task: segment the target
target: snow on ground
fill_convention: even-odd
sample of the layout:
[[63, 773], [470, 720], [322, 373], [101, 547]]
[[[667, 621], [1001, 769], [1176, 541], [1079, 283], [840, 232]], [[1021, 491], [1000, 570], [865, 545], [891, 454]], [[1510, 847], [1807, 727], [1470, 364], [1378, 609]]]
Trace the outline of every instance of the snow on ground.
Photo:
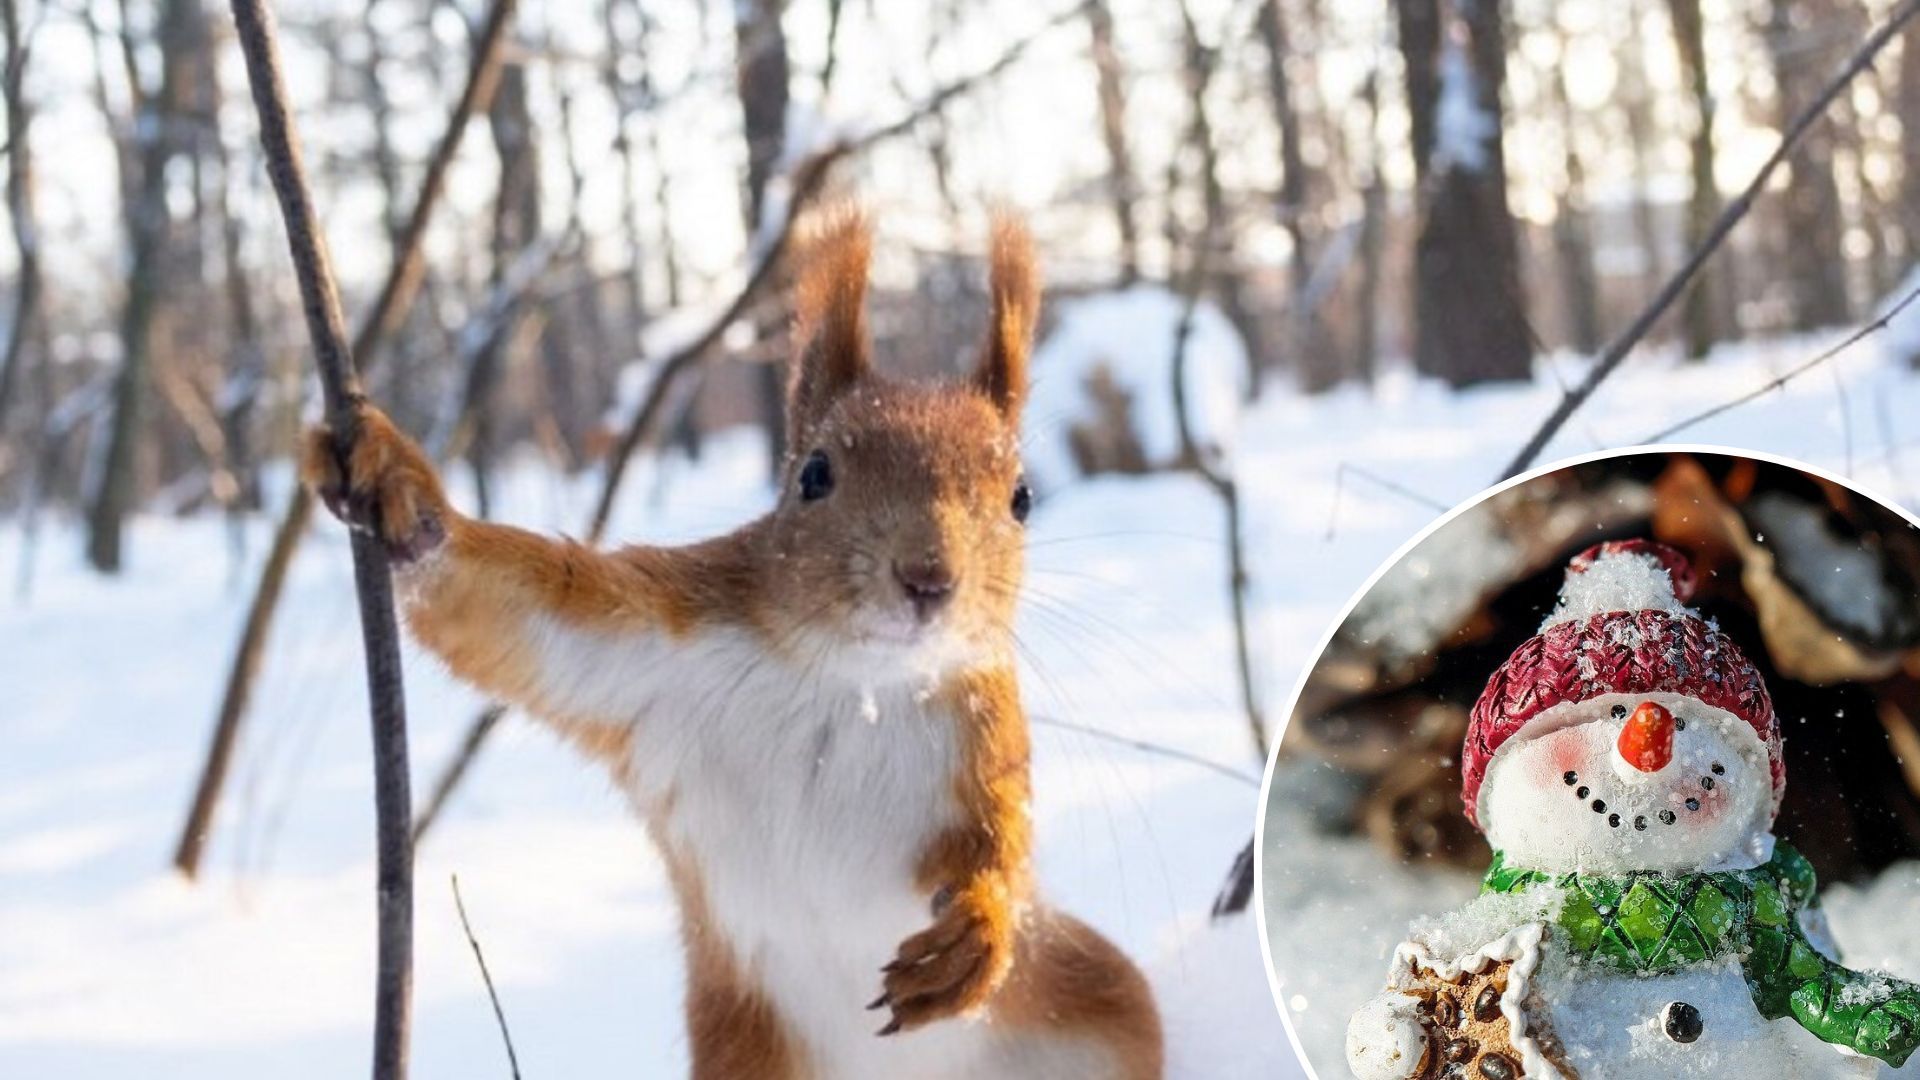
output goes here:
[[[365, 1068], [372, 960], [372, 826], [357, 633], [343, 533], [322, 527], [299, 559], [201, 885], [186, 886], [166, 870], [245, 598], [270, 523], [250, 523], [247, 565], [235, 573], [219, 521], [137, 521], [126, 579], [107, 584], [82, 570], [72, 527], [49, 529], [31, 602], [0, 597], [0, 678], [10, 705], [0, 725], [0, 1076], [333, 1079]], [[1152, 971], [1169, 1022], [1176, 1079], [1294, 1076], [1245, 919], [1208, 927], [1205, 910], [1255, 817], [1257, 765], [1235, 703], [1217, 504], [1190, 478], [1156, 477], [1075, 483], [1047, 494], [1033, 516], [1031, 584], [1019, 629], [1031, 661], [1024, 683], [1036, 726], [1035, 781], [1040, 878], [1051, 898], [1105, 930]], [[425, 1078], [505, 1075], [492, 1016], [453, 908], [448, 878], [457, 872], [529, 1077], [673, 1076], [684, 1064], [675, 919], [658, 863], [606, 785], [531, 725], [509, 723], [419, 857], [416, 1074]], [[1347, 462], [1449, 504], [1489, 482], [1578, 366], [1563, 360], [1532, 385], [1455, 394], [1403, 377], [1310, 400], [1276, 389], [1243, 420], [1237, 453], [1247, 505], [1261, 674], [1271, 716], [1353, 588], [1436, 511], [1338, 468]], [[1920, 383], [1868, 348], [1698, 430], [1697, 438], [1767, 448], [1852, 472], [1911, 501]], [[1344, 901], [1310, 881], [1347, 882], [1373, 872], [1365, 851], [1279, 846], [1267, 853], [1297, 881], [1274, 918], [1290, 1010], [1314, 1046], [1345, 985], [1378, 980], [1378, 965], [1352, 962], [1337, 931], [1360, 924], [1369, 942], [1415, 913], [1452, 903], [1445, 881]], [[1636, 358], [1553, 445], [1554, 455], [1631, 442], [1693, 410], [1759, 384], [1821, 346], [1811, 339], [1727, 354], [1701, 367]], [[744, 520], [768, 501], [752, 439], [715, 439], [705, 462], [637, 468], [611, 536], [669, 541], [706, 535]], [[444, 762], [479, 702], [413, 654], [407, 669], [418, 787]], [[575, 528], [589, 510], [593, 479], [564, 484], [522, 467], [501, 496], [509, 518], [536, 527]], [[1246, 781], [1048, 724], [1059, 719], [1178, 749], [1244, 774]], [[18, 529], [0, 527], [0, 580], [10, 580], [19, 556]], [[1313, 786], [1289, 777], [1282, 786], [1300, 807]], [[1877, 892], [1861, 904], [1899, 905], [1898, 892]]]

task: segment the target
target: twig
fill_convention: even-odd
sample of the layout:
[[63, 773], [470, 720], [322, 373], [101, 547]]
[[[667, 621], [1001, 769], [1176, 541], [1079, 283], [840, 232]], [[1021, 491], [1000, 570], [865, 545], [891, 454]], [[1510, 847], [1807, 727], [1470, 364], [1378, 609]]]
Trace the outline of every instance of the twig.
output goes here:
[[[377, 842], [378, 949], [372, 1075], [378, 1080], [402, 1080], [407, 1075], [412, 973], [412, 864], [408, 752], [399, 640], [388, 559], [375, 531], [354, 531], [352, 551], [366, 665], [371, 717]], [[264, 0], [231, 0], [238, 40], [244, 53], [268, 171], [281, 208], [324, 397], [326, 416], [343, 462], [358, 430], [362, 395], [323, 234], [305, 179], [270, 13]]]
[[[255, 589], [229, 671], [209, 748], [174, 858], [174, 865], [190, 879], [196, 876], [231, 761], [291, 563], [304, 536], [315, 505], [312, 493], [297, 485], [277, 527]], [[518, 0], [496, 0], [475, 44], [468, 79], [427, 168], [408, 221], [395, 247], [387, 278], [354, 339], [352, 351], [365, 371], [377, 362], [381, 345], [403, 320], [418, 293], [424, 274], [424, 238], [445, 187], [445, 180], [470, 119], [487, 102], [497, 82], [505, 41]]]
[[1037, 725], [1056, 728], [1145, 753], [1191, 764], [1257, 789], [1260, 785], [1259, 778], [1228, 765], [1169, 745], [1117, 734], [1092, 726], [1048, 716], [1031, 716], [1031, 722]]
[[463, 781], [482, 748], [506, 713], [506, 706], [495, 703], [487, 706], [470, 725], [456, 754], [442, 770], [427, 798], [416, 815], [414, 829], [414, 842], [417, 847], [437, 820], [455, 791]]
[[[819, 194], [834, 163], [908, 132], [961, 94], [1009, 69], [1041, 36], [1080, 15], [1082, 4], [1050, 17], [1040, 28], [1014, 44], [990, 65], [948, 84], [896, 120], [820, 150], [794, 166], [787, 177], [787, 209], [771, 232], [757, 239], [756, 256], [740, 289], [698, 335], [659, 361], [643, 397], [609, 455], [602, 486], [586, 531], [586, 544], [597, 545], [604, 536], [632, 457], [663, 412], [678, 381], [704, 364], [728, 329], [759, 300], [786, 254], [802, 210]], [[475, 717], [459, 750], [436, 781], [429, 801], [419, 813], [414, 842], [420, 843], [504, 715], [505, 707], [494, 703]]]
[[1916, 286], [1875, 320], [1861, 327], [1833, 346], [1773, 378], [1757, 388], [1685, 419], [1646, 438], [1643, 442], [1652, 443], [1664, 441], [1682, 431], [1785, 387], [1787, 383], [1836, 357], [1864, 339], [1884, 329], [1906, 309], [1920, 299], [1920, 286]]
[[521, 1080], [521, 1073], [509, 1027], [493, 980], [479, 942], [473, 931], [461, 894], [457, 874], [451, 876], [451, 887], [460, 921], [480, 971], [505, 1047], [513, 1080]]
[[1218, 919], [1242, 912], [1247, 908], [1252, 896], [1254, 881], [1254, 840], [1250, 838], [1237, 855], [1225, 882], [1217, 894], [1210, 912], [1212, 919]]
[[1566, 394], [1506, 468], [1500, 479], [1509, 478], [1527, 469], [1575, 411], [1583, 405], [1687, 289], [1709, 258], [1718, 250], [1735, 226], [1748, 214], [1774, 174], [1805, 134], [1822, 118], [1827, 108], [1920, 11], [1920, 0], [1905, 0], [1789, 125], [1772, 155], [1764, 162], [1740, 196], [1727, 205], [1677, 273], [1670, 277], [1646, 308], [1605, 350], [1580, 385]]
[[1332, 541], [1337, 533], [1337, 524], [1343, 501], [1347, 476], [1352, 475], [1365, 480], [1386, 491], [1440, 513], [1447, 513], [1451, 508], [1448, 504], [1419, 492], [1394, 480], [1357, 465], [1347, 462], [1341, 462], [1336, 466], [1334, 495], [1325, 538]]

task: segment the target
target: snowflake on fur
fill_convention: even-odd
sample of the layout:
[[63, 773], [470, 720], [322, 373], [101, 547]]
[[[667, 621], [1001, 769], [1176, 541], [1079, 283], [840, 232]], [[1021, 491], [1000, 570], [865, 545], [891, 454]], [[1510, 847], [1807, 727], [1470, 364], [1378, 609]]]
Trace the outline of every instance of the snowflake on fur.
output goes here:
[[1496, 849], [1479, 898], [1462, 910], [1416, 924], [1395, 952], [1387, 987], [1351, 1018], [1347, 1043], [1348, 1064], [1361, 1080], [1433, 1078], [1638, 1080], [1679, 1076], [1871, 1077], [1883, 1062], [1898, 1067], [1920, 1044], [1920, 986], [1841, 966], [1824, 930], [1812, 867], [1770, 831], [1786, 784], [1778, 725], [1764, 680], [1736, 645], [1690, 607], [1694, 578], [1686, 557], [1664, 545], [1635, 539], [1598, 545], [1572, 560], [1555, 611], [1491, 678], [1474, 708], [1463, 751], [1464, 811]]

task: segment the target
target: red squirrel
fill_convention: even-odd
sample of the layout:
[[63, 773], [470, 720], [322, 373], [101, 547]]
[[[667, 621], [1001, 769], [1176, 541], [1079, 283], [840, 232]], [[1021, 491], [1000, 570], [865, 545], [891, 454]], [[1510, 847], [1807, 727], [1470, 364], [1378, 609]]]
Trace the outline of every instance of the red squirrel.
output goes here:
[[1030, 237], [1015, 219], [997, 220], [991, 245], [991, 323], [971, 375], [943, 385], [896, 382], [873, 369], [865, 317], [870, 231], [858, 213], [831, 215], [800, 258], [786, 455], [776, 507], [733, 533], [687, 546], [599, 550], [464, 516], [451, 505], [427, 456], [380, 412], [368, 406], [342, 471], [327, 430], [310, 432], [303, 460], [306, 481], [351, 526], [376, 529], [395, 560], [398, 593], [411, 634], [463, 679], [541, 719], [609, 771], [663, 854], [679, 904], [688, 978], [685, 1014], [696, 1080], [809, 1080], [991, 1077], [1012, 1080], [1158, 1080], [1164, 1051], [1149, 985], [1114, 945], [1036, 896], [1031, 865], [1029, 734], [1016, 679], [1011, 626], [1023, 570], [1023, 525], [1032, 500], [1021, 474], [1018, 429], [1039, 295]]

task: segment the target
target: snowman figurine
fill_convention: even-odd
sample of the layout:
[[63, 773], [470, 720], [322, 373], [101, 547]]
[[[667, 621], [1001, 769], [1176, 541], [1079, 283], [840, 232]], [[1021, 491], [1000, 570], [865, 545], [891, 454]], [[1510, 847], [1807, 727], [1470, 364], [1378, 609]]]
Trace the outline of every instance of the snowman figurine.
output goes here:
[[1362, 1080], [1435, 1078], [1632, 1080], [1686, 1076], [1827, 1078], [1874, 1076], [1882, 1061], [1898, 1068], [1920, 1042], [1920, 985], [1841, 967], [1823, 928], [1811, 865], [1769, 832], [1785, 785], [1781, 743], [1771, 699], [1760, 675], [1736, 645], [1689, 607], [1693, 574], [1681, 553], [1654, 542], [1631, 540], [1598, 545], [1572, 561], [1555, 611], [1492, 677], [1472, 712], [1463, 758], [1465, 813], [1496, 849], [1479, 898], [1458, 912], [1416, 923], [1394, 954], [1386, 989], [1353, 1015], [1346, 1038], [1349, 1067]]

